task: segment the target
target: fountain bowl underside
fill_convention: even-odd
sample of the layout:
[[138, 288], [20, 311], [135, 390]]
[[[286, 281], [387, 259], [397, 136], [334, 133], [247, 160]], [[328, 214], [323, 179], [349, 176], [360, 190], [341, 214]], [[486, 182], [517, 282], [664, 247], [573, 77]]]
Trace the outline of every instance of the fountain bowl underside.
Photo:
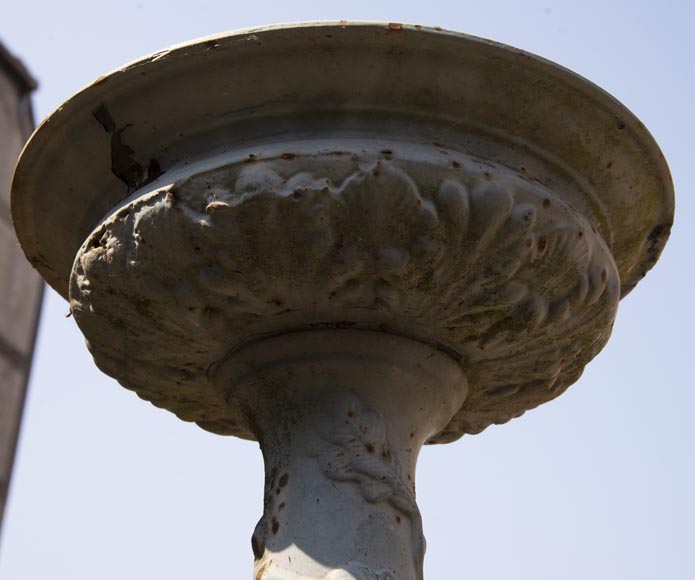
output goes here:
[[539, 57], [482, 39], [420, 26], [371, 24], [319, 23], [243, 31], [175, 47], [130, 64], [104, 77], [72, 98], [41, 125], [22, 154], [13, 183], [13, 215], [20, 243], [37, 270], [67, 299], [100, 368], [146, 399], [212, 431], [253, 438], [208, 372], [216, 363], [253, 343], [289, 332], [342, 328], [390, 333], [431, 345], [459, 362], [468, 378], [469, 396], [448, 427], [429, 442], [445, 442], [517, 416], [563, 392], [607, 341], [619, 301], [656, 261], [666, 241], [673, 216], [673, 191], [664, 158], [644, 126], [617, 101], [583, 78]]

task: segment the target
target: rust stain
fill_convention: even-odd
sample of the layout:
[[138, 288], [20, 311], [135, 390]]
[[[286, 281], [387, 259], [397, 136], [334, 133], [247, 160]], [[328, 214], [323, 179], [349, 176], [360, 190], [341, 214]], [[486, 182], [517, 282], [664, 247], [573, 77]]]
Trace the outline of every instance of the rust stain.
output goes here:
[[161, 175], [161, 169], [156, 159], [152, 158], [146, 167], [137, 162], [134, 149], [124, 142], [123, 137], [124, 132], [133, 125], [129, 124], [118, 127], [107, 107], [103, 103], [91, 113], [97, 123], [110, 135], [111, 147], [111, 172], [125, 184], [130, 192], [149, 183]]
[[646, 251], [648, 267], [650, 267], [657, 261], [666, 240], [669, 236], [672, 225], [670, 222], [665, 224], [660, 224], [654, 227], [649, 234], [646, 241], [647, 245]]
[[403, 24], [398, 22], [390, 22], [388, 25], [388, 29], [396, 31], [401, 31], [403, 28]]
[[260, 567], [256, 573], [255, 578], [255, 580], [262, 580], [262, 579], [270, 565], [271, 561], [267, 561]]

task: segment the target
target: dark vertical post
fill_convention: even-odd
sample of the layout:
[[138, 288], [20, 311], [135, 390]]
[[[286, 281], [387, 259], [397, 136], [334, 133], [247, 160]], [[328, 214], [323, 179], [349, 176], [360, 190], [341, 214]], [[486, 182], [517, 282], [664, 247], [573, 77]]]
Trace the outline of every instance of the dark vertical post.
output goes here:
[[31, 132], [34, 125], [29, 94], [36, 88], [36, 84], [21, 63], [8, 52], [0, 42], [0, 527], [7, 496], [25, 397], [41, 302], [43, 283], [27, 262], [16, 240], [10, 216], [10, 187], [14, 166], [24, 144]]

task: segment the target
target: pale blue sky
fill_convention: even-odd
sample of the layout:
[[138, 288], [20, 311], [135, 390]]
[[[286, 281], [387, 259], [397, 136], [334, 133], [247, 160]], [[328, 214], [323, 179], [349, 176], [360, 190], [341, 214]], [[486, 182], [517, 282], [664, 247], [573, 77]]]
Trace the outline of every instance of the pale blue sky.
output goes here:
[[[695, 2], [593, 1], [580, 2], [444, 1], [269, 2], [125, 0], [114, 2], [9, 0], [1, 10], [0, 37], [23, 60], [42, 85], [34, 100], [38, 121], [88, 82], [125, 62], [168, 45], [230, 29], [288, 21], [343, 19], [398, 21], [443, 26], [521, 47], [567, 66], [602, 86], [626, 104], [654, 134], [671, 166], [677, 194], [676, 226], [660, 263], [622, 304], [612, 339], [577, 384], [562, 397], [510, 423], [446, 446], [425, 448], [418, 472], [418, 492], [428, 544], [426, 579], [483, 580], [692, 580], [695, 576], [695, 395], [693, 369], [695, 211], [693, 152], [695, 85]], [[63, 300], [51, 291], [47, 293], [13, 484], [0, 545], [0, 577], [6, 580], [121, 580], [125, 578], [252, 578], [250, 535], [262, 509], [262, 461], [256, 444], [213, 436], [139, 400], [95, 368]]]

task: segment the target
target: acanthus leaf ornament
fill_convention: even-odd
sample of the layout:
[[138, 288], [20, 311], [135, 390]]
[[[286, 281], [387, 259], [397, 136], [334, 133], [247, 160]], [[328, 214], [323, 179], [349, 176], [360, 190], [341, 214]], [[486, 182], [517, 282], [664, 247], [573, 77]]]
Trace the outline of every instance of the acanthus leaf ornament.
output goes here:
[[[448, 157], [459, 160], [435, 171], [427, 162], [432, 153], [426, 149], [419, 155], [426, 161], [401, 160], [394, 152], [245, 160], [215, 168], [134, 199], [106, 219], [89, 238], [75, 264], [71, 295], [73, 314], [87, 336], [96, 362], [140, 395], [216, 432], [240, 434], [237, 421], [206, 381], [203, 372], [233, 345], [281, 332], [344, 326], [393, 332], [432, 344], [463, 360], [474, 388], [465, 406], [438, 440], [448, 440], [507, 420], [562, 393], [608, 339], [619, 297], [619, 278], [604, 241], [581, 215], [542, 186], [501, 167], [483, 166], [452, 151]], [[120, 356], [123, 335], [113, 331], [125, 326], [129, 350], [127, 362]], [[143, 380], [154, 371], [149, 360], [157, 360], [157, 379]], [[164, 326], [166, 311], [181, 314]], [[157, 303], [147, 298], [157, 291]]]

